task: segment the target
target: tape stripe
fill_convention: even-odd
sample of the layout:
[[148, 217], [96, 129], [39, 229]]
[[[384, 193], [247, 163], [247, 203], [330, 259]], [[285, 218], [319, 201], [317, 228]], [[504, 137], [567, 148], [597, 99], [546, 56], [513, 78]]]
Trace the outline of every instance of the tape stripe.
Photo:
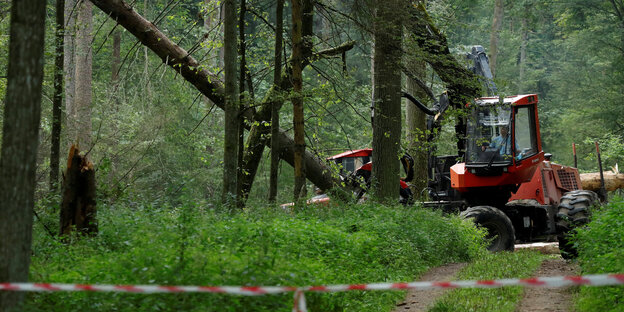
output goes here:
[[391, 283], [357, 284], [347, 285], [323, 285], [302, 287], [282, 286], [183, 286], [151, 285], [98, 285], [47, 283], [0, 283], [0, 291], [86, 291], [134, 293], [178, 293], [185, 292], [222, 293], [251, 296], [300, 291], [307, 292], [335, 292], [357, 290], [395, 290], [418, 289], [453, 288], [493, 288], [509, 286], [546, 287], [562, 287], [583, 285], [590, 286], [624, 285], [624, 274], [603, 274], [599, 275], [547, 277], [534, 278], [467, 281]]

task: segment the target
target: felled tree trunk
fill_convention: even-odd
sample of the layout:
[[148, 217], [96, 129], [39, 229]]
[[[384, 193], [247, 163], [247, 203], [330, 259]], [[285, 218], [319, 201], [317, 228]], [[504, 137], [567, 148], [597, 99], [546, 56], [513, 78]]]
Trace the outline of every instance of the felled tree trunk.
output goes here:
[[96, 199], [95, 172], [93, 168], [93, 164], [84, 156], [80, 155], [79, 150], [75, 145], [72, 145], [69, 153], [67, 167], [63, 180], [62, 195], [62, 200], [60, 216], [60, 235], [68, 235], [74, 230], [86, 235], [95, 235], [98, 231], [96, 216]]
[[[586, 190], [597, 191], [601, 188], [600, 172], [594, 172], [592, 173], [586, 173], [580, 174], [582, 188]], [[612, 191], [624, 188], [624, 174], [622, 173], [604, 172], [605, 188], [608, 191]]]

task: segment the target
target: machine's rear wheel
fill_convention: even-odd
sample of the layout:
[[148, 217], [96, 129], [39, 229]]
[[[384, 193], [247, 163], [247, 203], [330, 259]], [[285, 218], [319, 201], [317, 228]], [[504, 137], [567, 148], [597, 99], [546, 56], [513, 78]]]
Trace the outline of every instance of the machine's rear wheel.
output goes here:
[[558, 208], [558, 212], [556, 218], [556, 225], [560, 251], [563, 258], [569, 259], [574, 258], [578, 255], [576, 248], [570, 243], [569, 239], [570, 235], [574, 233], [575, 229], [588, 223], [591, 215], [590, 209], [598, 200], [598, 196], [594, 191], [580, 190], [575, 190], [564, 194], [561, 199]]
[[486, 238], [491, 241], [489, 246], [486, 248], [490, 251], [495, 252], [507, 250], [514, 251], [515, 232], [511, 221], [505, 213], [495, 207], [487, 206], [474, 206], [476, 207], [471, 207], [461, 213], [459, 217], [473, 219], [474, 223], [479, 227], [486, 229], [488, 233]]

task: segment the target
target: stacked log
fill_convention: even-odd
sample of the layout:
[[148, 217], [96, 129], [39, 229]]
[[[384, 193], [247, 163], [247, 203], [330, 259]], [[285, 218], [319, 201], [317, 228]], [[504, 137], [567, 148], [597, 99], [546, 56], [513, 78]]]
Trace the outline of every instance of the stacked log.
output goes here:
[[[613, 191], [619, 189], [624, 189], [624, 173], [604, 172], [605, 188], [608, 191]], [[601, 188], [601, 181], [599, 172], [594, 172], [592, 173], [584, 173], [580, 174], [582, 188], [586, 190], [597, 191]]]

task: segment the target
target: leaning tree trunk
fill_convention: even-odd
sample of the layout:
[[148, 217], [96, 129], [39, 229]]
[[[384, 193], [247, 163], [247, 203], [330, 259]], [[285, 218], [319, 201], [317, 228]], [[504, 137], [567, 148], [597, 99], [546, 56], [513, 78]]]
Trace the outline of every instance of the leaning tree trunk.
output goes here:
[[[38, 150], [44, 59], [45, 10], [47, 2], [38, 0], [13, 1], [11, 10], [8, 66], [2, 142], [0, 158], [0, 283], [27, 282], [31, 255], [32, 227], [36, 178], [36, 158]], [[0, 311], [20, 311], [20, 305], [24, 296], [24, 292], [0, 291]]]
[[67, 167], [64, 176], [62, 191], [62, 202], [60, 216], [60, 227], [59, 234], [63, 236], [71, 235], [69, 234], [75, 230], [82, 234], [91, 235], [97, 234], [98, 228], [96, 218], [96, 196], [95, 173], [92, 163], [84, 155], [80, 155], [79, 149], [73, 144], [69, 153]]

